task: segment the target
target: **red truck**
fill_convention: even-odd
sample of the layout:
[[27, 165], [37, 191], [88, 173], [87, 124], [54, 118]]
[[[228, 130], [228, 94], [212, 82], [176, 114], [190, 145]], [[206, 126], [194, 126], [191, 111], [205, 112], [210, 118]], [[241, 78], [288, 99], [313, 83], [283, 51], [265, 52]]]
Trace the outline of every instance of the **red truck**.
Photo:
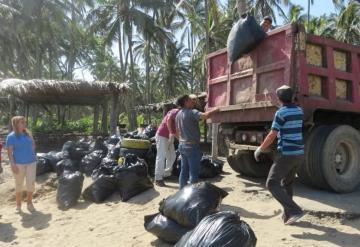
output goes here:
[[270, 129], [274, 114], [279, 106], [275, 92], [276, 88], [284, 84], [291, 86], [296, 93], [294, 98], [295, 102], [305, 110], [303, 131], [305, 142], [305, 164], [298, 170], [298, 177], [304, 183], [318, 188], [331, 190], [341, 193], [352, 192], [360, 183], [360, 47], [339, 42], [332, 39], [306, 34], [302, 25], [294, 24], [289, 24], [268, 33], [268, 37], [253, 51], [239, 59], [230, 66], [227, 62], [227, 50], [223, 49], [208, 55], [207, 62], [208, 72], [207, 76], [208, 108], [219, 106], [221, 111], [216, 113], [209, 122], [213, 124], [213, 137], [212, 154], [214, 159], [220, 155], [226, 155], [230, 166], [236, 171], [245, 175], [260, 177], [266, 176], [270, 167], [276, 148], [276, 143], [263, 159], [263, 163], [256, 163], [253, 157], [253, 152], [260, 144]]

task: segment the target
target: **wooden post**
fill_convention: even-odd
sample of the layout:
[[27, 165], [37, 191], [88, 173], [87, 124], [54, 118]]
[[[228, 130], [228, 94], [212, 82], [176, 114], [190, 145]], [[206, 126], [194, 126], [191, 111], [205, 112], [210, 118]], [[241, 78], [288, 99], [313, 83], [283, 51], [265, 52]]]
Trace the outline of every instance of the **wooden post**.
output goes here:
[[94, 134], [98, 133], [98, 129], [99, 113], [99, 105], [95, 105], [94, 107], [94, 111], [93, 126], [93, 132]]
[[15, 102], [15, 97], [13, 95], [9, 95], [8, 97], [9, 105], [9, 131], [13, 130], [12, 129], [11, 120], [12, 118], [15, 114], [16, 107]]
[[25, 118], [27, 123], [29, 123], [29, 112], [30, 104], [24, 103], [26, 104], [25, 107]]
[[112, 135], [116, 134], [116, 128], [118, 120], [118, 113], [117, 115], [118, 109], [119, 97], [119, 93], [113, 93], [113, 94], [111, 98], [111, 102], [110, 119], [110, 135]]
[[106, 100], [102, 105], [102, 131], [105, 135], [107, 132], [107, 121], [108, 107], [108, 103]]

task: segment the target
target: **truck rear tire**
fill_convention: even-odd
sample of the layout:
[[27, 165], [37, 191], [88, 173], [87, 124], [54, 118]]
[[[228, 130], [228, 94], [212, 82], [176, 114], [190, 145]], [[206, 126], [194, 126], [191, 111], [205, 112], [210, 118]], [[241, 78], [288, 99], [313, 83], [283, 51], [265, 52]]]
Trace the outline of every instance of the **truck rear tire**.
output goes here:
[[332, 130], [324, 143], [322, 155], [322, 168], [323, 174], [330, 188], [339, 193], [347, 193], [353, 191], [360, 183], [360, 135], [358, 131], [351, 126], [341, 125]]
[[298, 173], [299, 178], [301, 182], [309, 186], [321, 189], [328, 189], [328, 185], [322, 171], [322, 152], [324, 144], [328, 135], [337, 126], [319, 126], [314, 129], [309, 135], [306, 141], [305, 148], [305, 163], [299, 168]]
[[264, 156], [261, 162], [256, 162], [253, 155], [253, 152], [249, 151], [241, 151], [236, 154], [232, 155], [228, 157], [228, 162], [231, 168], [235, 171], [243, 175], [251, 177], [262, 178], [267, 177], [268, 173], [272, 164], [272, 162], [269, 158], [265, 157]]

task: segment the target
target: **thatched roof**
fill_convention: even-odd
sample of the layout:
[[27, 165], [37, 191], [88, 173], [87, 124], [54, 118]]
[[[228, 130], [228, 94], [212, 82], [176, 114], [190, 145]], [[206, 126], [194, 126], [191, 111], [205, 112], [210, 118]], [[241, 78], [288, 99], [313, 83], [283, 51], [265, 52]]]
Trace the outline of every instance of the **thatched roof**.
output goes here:
[[100, 81], [95, 81], [91, 82], [85, 81], [69, 81], [47, 80], [34, 79], [32, 80], [10, 79], [6, 79], [0, 82], [0, 90], [2, 94], [6, 93], [14, 96], [28, 103], [39, 104], [73, 105], [94, 105], [100, 103], [113, 93], [123, 93], [127, 91], [129, 87], [126, 83], [115, 83]]

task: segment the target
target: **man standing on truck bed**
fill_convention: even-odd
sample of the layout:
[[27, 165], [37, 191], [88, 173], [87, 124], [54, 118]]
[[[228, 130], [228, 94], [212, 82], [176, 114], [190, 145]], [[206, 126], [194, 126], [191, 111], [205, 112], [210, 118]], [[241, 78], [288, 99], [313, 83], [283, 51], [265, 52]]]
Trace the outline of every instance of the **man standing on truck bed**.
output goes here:
[[265, 16], [260, 24], [261, 27], [265, 33], [269, 31], [272, 25], [272, 18], [269, 16]]
[[283, 206], [284, 210], [282, 218], [286, 225], [290, 225], [299, 220], [304, 214], [302, 210], [293, 200], [293, 189], [292, 187], [298, 167], [304, 163], [304, 148], [302, 132], [303, 118], [303, 110], [292, 102], [293, 92], [289, 86], [284, 85], [276, 90], [276, 93], [278, 98], [282, 104], [282, 106], [275, 114], [270, 133], [269, 133], [260, 147], [258, 147], [254, 154], [255, 160], [259, 161], [259, 159], [261, 152], [269, 147], [277, 136], [278, 138], [278, 148], [279, 156], [275, 158], [274, 163], [271, 168], [267, 179], [266, 186], [277, 201]]
[[190, 183], [194, 183], [198, 182], [199, 173], [200, 167], [200, 163], [202, 156], [200, 149], [200, 136], [199, 121], [200, 119], [204, 120], [209, 118], [211, 114], [218, 111], [220, 109], [216, 108], [204, 113], [194, 109], [196, 103], [194, 98], [188, 95], [184, 95], [177, 100], [177, 103], [181, 108], [176, 117], [176, 126], [177, 136], [179, 136], [179, 149], [181, 157], [181, 169], [179, 179], [179, 183], [180, 189], [187, 185], [189, 179]]

